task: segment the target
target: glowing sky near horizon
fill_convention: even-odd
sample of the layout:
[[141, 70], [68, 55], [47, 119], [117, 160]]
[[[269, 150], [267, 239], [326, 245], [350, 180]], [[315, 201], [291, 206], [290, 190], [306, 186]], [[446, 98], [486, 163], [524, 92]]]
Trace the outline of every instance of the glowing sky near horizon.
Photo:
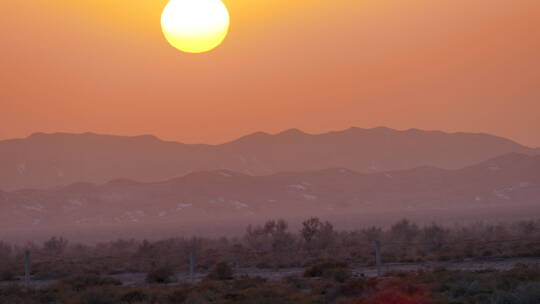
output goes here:
[[92, 132], [127, 135], [154, 134], [162, 138], [193, 143], [220, 143], [254, 131], [276, 132], [293, 127], [310, 132], [322, 132], [355, 126], [364, 127], [385, 126], [401, 129], [415, 128], [454, 131], [486, 132], [507, 137], [531, 146], [540, 146], [540, 59], [540, 0], [439, 0], [294, 1], [224, 0], [233, 21], [225, 44], [210, 52], [194, 55], [181, 53], [170, 47], [162, 36], [160, 16], [168, 1], [128, 0], [0, 1], [0, 20], [2, 48], [0, 52], [0, 139], [26, 136], [34, 132]]

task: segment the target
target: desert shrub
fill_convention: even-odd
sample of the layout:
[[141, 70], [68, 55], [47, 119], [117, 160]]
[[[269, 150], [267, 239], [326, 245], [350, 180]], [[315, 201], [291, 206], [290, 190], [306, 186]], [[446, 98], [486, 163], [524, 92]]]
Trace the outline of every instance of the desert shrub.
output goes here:
[[307, 278], [296, 276], [289, 276], [285, 278], [284, 281], [294, 288], [299, 290], [308, 289], [310, 284], [309, 280]]
[[70, 277], [63, 280], [60, 283], [61, 286], [65, 286], [72, 290], [77, 291], [81, 291], [92, 287], [107, 286], [118, 286], [123, 284], [121, 282], [113, 278], [107, 277], [103, 277], [98, 275], [90, 274], [79, 275]]
[[437, 252], [442, 249], [449, 234], [449, 231], [438, 225], [434, 223], [429, 226], [423, 227], [423, 240], [425, 243], [428, 250], [432, 251]]
[[156, 284], [167, 284], [175, 281], [175, 274], [171, 267], [164, 266], [156, 268], [148, 273], [145, 280], [147, 283]]
[[203, 281], [202, 283], [196, 284], [188, 294], [185, 300], [184, 304], [194, 304], [215, 302], [219, 299], [221, 294], [226, 288], [223, 281]]
[[514, 293], [506, 291], [497, 291], [492, 295], [490, 300], [492, 304], [515, 304], [518, 302], [518, 298]]
[[207, 278], [213, 280], [232, 280], [234, 275], [233, 270], [229, 264], [225, 262], [221, 262], [217, 264], [213, 267], [213, 268], [208, 274]]
[[[335, 231], [331, 223], [315, 218], [304, 221], [300, 230], [292, 231], [284, 220], [269, 221], [261, 225], [248, 228], [244, 237], [232, 239], [228, 238], [215, 239], [205, 238], [197, 238], [199, 269], [210, 269], [217, 261], [228, 260], [233, 256], [246, 267], [272, 268], [310, 266], [322, 259], [333, 258], [356, 264], [373, 264], [372, 242], [379, 239], [382, 243], [382, 254], [384, 262], [446, 261], [467, 258], [477, 258], [535, 256], [540, 255], [540, 221], [536, 220], [511, 224], [487, 225], [483, 224], [474, 224], [451, 228], [434, 224], [423, 227], [406, 220], [399, 221], [389, 229], [374, 227], [353, 231]], [[24, 248], [0, 241], [0, 269], [9, 268], [16, 263], [20, 269], [25, 249], [30, 250], [33, 254], [33, 270], [39, 279], [58, 279], [68, 274], [85, 273], [94, 269], [100, 273], [145, 272], [153, 271], [155, 261], [178, 268], [187, 266], [176, 255], [194, 244], [192, 239], [174, 238], [152, 241], [120, 240], [89, 245], [83, 245], [69, 242], [61, 237], [53, 237], [41, 244], [29, 244]], [[77, 263], [71, 262], [76, 255]], [[517, 277], [512, 284], [520, 281]]]
[[506, 273], [506, 275], [520, 281], [539, 281], [540, 279], [540, 266], [536, 265], [516, 264], [513, 268]]
[[135, 289], [130, 291], [129, 291], [121, 295], [120, 296], [119, 298], [122, 303], [132, 304], [133, 303], [138, 303], [143, 302], [149, 299], [149, 297], [143, 290]]
[[0, 286], [0, 303], [5, 304], [52, 304], [61, 303], [59, 290], [53, 288], [35, 289], [27, 289], [21, 286], [13, 285], [7, 286]]
[[343, 262], [337, 261], [328, 261], [324, 262], [313, 265], [307, 269], [304, 273], [304, 277], [322, 277], [325, 271], [329, 269], [340, 269], [347, 268], [347, 264]]
[[53, 304], [60, 303], [60, 291], [57, 289], [51, 288], [46, 289], [36, 290], [35, 298], [37, 303], [44, 304]]
[[424, 304], [433, 303], [432, 299], [425, 295], [413, 295], [405, 293], [401, 291], [389, 289], [388, 290], [384, 290], [377, 293], [373, 296], [365, 300], [357, 302], [355, 303], [378, 304]]
[[360, 279], [356, 278], [345, 281], [340, 287], [340, 294], [347, 297], [358, 296], [362, 295], [364, 292], [374, 290], [377, 284], [377, 281], [373, 279]]
[[475, 296], [470, 296], [466, 297], [467, 300], [472, 302], [476, 304], [491, 304], [491, 298], [490, 294], [482, 293], [478, 294], [473, 295]]
[[16, 276], [15, 272], [14, 272], [10, 270], [4, 270], [0, 271], [0, 281], [12, 281], [17, 280], [17, 276]]
[[[267, 281], [261, 278], [241, 277], [235, 280], [207, 280], [194, 284], [185, 284], [178, 286], [155, 285], [131, 287], [118, 286], [118, 281], [93, 275], [70, 277], [53, 286], [36, 289], [28, 289], [20, 287], [0, 286], [0, 304], [54, 304], [58, 303], [81, 304], [107, 304], [111, 303], [140, 304], [205, 304], [209, 303], [224, 304], [310, 304], [319, 303], [352, 304], [425, 304], [437, 303], [456, 304], [540, 304], [540, 279], [535, 276], [536, 271], [534, 266], [520, 266], [508, 271], [485, 270], [481, 271], [432, 271], [402, 272], [376, 279], [350, 278], [342, 282], [323, 277], [327, 269], [343, 269], [344, 263], [328, 262], [317, 265], [311, 271], [315, 274], [324, 274], [320, 277], [288, 277], [278, 281]], [[511, 278], [511, 284], [500, 284], [502, 278]]]
[[68, 245], [68, 241], [65, 239], [61, 237], [53, 237], [43, 243], [43, 249], [47, 254], [54, 255], [61, 255], [66, 249]]
[[21, 303], [21, 304], [30, 302], [29, 295], [29, 294], [23, 287], [15, 285], [11, 285], [13, 286], [4, 286], [0, 287], [0, 303], [10, 303], [8, 304], [15, 303]]
[[536, 282], [531, 282], [533, 283], [527, 283], [522, 285], [517, 288], [516, 293], [518, 296], [518, 302], [516, 303], [523, 304], [535, 304], [540, 303], [540, 283]]
[[317, 264], [316, 264], [308, 268], [304, 273], [304, 277], [322, 277], [326, 278], [333, 279], [339, 282], [343, 282], [351, 277], [351, 273], [346, 263], [341, 262], [337, 261], [329, 261]]
[[473, 282], [473, 280], [469, 278], [465, 278], [457, 281], [454, 286], [453, 291], [453, 297], [456, 298], [461, 297], [467, 294], [468, 293]]
[[355, 304], [428, 304], [435, 303], [435, 301], [427, 290], [427, 287], [411, 278], [391, 278], [380, 281], [370, 280], [372, 281], [366, 281], [365, 290], [361, 297], [356, 297], [346, 303]]
[[258, 287], [264, 285], [262, 284], [266, 283], [266, 279], [259, 277], [242, 276], [232, 281], [232, 287], [235, 289], [241, 290]]
[[[74, 244], [56, 236], [41, 244], [29, 244], [25, 247], [19, 247], [0, 241], [0, 281], [17, 279], [15, 274], [21, 274], [25, 249], [32, 251], [32, 268], [35, 280], [57, 280], [70, 275], [95, 271], [99, 273], [148, 272], [147, 283], [168, 283], [174, 281], [174, 274], [168, 269], [154, 269], [157, 260], [162, 265], [170, 265], [170, 269], [187, 268], [186, 261], [177, 256], [191, 246], [196, 246], [200, 271], [210, 269], [209, 278], [213, 280], [227, 280], [233, 277], [227, 266], [214, 264], [234, 257], [241, 266], [267, 268], [309, 266], [303, 278], [286, 279], [282, 283], [291, 289], [309, 291], [315, 278], [332, 285], [343, 285], [352, 284], [351, 273], [345, 264], [365, 265], [374, 262], [372, 240], [382, 241], [383, 262], [398, 261], [412, 262], [461, 259], [467, 257], [481, 260], [488, 257], [538, 256], [540, 252], [540, 221], [511, 224], [490, 225], [476, 224], [453, 228], [436, 225], [421, 227], [411, 222], [404, 220], [387, 229], [374, 227], [353, 231], [335, 231], [331, 224], [317, 219], [311, 219], [303, 223], [302, 230], [292, 231], [284, 221], [270, 221], [263, 225], [250, 228], [244, 237], [215, 239], [200, 238], [195, 245], [190, 239], [179, 238], [151, 241], [121, 240], [90, 245]], [[540, 269], [536, 266], [517, 265], [514, 269], [507, 271], [483, 272], [451, 271], [441, 268], [427, 274], [419, 275], [432, 285], [434, 293], [441, 294], [461, 303], [471, 303], [475, 301], [487, 301], [485, 295], [489, 295], [489, 301], [503, 301], [511, 295], [517, 295], [516, 290], [525, 284], [540, 281]], [[253, 288], [261, 288], [268, 283], [245, 279], [236, 281], [225, 281], [230, 289], [243, 291]], [[340, 292], [353, 295], [358, 291], [352, 287]], [[320, 263], [329, 257], [343, 262]], [[166, 301], [168, 293], [162, 294], [158, 292], [160, 301]], [[391, 276], [409, 278], [404, 273], [392, 273]], [[151, 301], [155, 302], [152, 292], [147, 291]], [[153, 286], [152, 290], [159, 290], [166, 286]], [[236, 297], [234, 292], [229, 295], [229, 300]], [[199, 291], [210, 295], [213, 291]], [[500, 298], [492, 298], [496, 293]]]
[[188, 293], [189, 292], [183, 289], [179, 289], [181, 290], [176, 290], [171, 293], [168, 297], [168, 301], [172, 304], [180, 303], [184, 303], [186, 301]]
[[327, 276], [332, 279], [338, 282], [342, 283], [346, 281], [352, 277], [352, 272], [348, 269], [333, 269], [335, 270], [330, 270], [322, 276], [324, 277]]
[[485, 294], [491, 294], [493, 291], [493, 284], [492, 280], [489, 279], [489, 277], [485, 278], [482, 278], [482, 276], [478, 276], [478, 279], [477, 279], [471, 283], [467, 292], [470, 295], [476, 295], [474, 296]]
[[431, 291], [438, 296], [452, 301], [456, 303], [471, 303], [503, 304], [508, 303], [513, 304], [540, 303], [540, 278], [538, 275], [538, 267], [533, 265], [518, 265], [512, 269], [507, 271], [490, 270], [474, 271], [460, 271], [430, 272], [418, 273], [418, 277], [432, 285]]
[[334, 281], [330, 280], [314, 280], [311, 284], [310, 293], [322, 300], [325, 303], [333, 303], [340, 295], [340, 287], [338, 283]]
[[258, 303], [256, 304], [300, 304], [315, 303], [314, 298], [307, 294], [299, 292], [289, 288], [285, 285], [278, 283], [272, 283], [261, 287], [248, 289], [242, 292], [228, 293], [226, 300], [225, 297], [221, 303], [227, 304], [231, 303], [246, 304]]
[[118, 295], [113, 291], [109, 289], [99, 288], [91, 289], [84, 292], [81, 297], [81, 304], [118, 304]]

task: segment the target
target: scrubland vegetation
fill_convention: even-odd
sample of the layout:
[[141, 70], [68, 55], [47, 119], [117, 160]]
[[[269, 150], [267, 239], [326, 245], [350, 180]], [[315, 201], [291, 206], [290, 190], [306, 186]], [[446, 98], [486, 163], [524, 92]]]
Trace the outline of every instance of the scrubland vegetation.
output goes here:
[[122, 240], [89, 245], [55, 236], [42, 244], [29, 243], [23, 246], [0, 242], [0, 280], [11, 280], [22, 274], [24, 250], [32, 252], [32, 277], [37, 280], [57, 279], [78, 274], [111, 274], [140, 272], [147, 273], [165, 269], [172, 273], [187, 270], [189, 265], [189, 248], [195, 248], [198, 272], [207, 272], [221, 262], [225, 262], [235, 268], [242, 267], [275, 268], [306, 267], [330, 259], [353, 265], [374, 265], [373, 241], [377, 240], [381, 242], [382, 259], [384, 263], [420, 263], [428, 261], [458, 261], [472, 259], [523, 257], [540, 257], [540, 221], [525, 221], [508, 224], [475, 224], [457, 227], [445, 227], [435, 224], [420, 227], [414, 223], [403, 220], [386, 229], [375, 227], [354, 231], [336, 231], [331, 223], [312, 218], [304, 222], [301, 229], [296, 232], [290, 231], [286, 222], [281, 220], [266, 222], [263, 226], [248, 227], [244, 236], [236, 238], [206, 239], [200, 238], [174, 238], [154, 241]]
[[[192, 238], [177, 238], [154, 241], [123, 240], [89, 245], [54, 237], [41, 244], [30, 243], [23, 246], [0, 242], [0, 281], [5, 281], [0, 290], [0, 303], [264, 303], [334, 303], [345, 304], [370, 303], [540, 303], [540, 269], [533, 265], [519, 265], [511, 270], [457, 271], [438, 269], [426, 271], [386, 272], [385, 276], [375, 279], [353, 273], [352, 268], [360, 266], [372, 266], [374, 262], [373, 241], [380, 241], [383, 263], [420, 263], [434, 261], [482, 260], [495, 258], [540, 257], [540, 221], [525, 221], [507, 224], [477, 224], [457, 227], [445, 227], [435, 224], [421, 227], [405, 219], [386, 229], [375, 227], [354, 231], [336, 231], [331, 223], [313, 218], [305, 221], [299, 231], [293, 232], [283, 220], [269, 221], [263, 225], [248, 227], [243, 237], [214, 239]], [[268, 281], [262, 278], [240, 275], [234, 272], [247, 267], [276, 269], [294, 267], [305, 269], [303, 275], [293, 276]], [[36, 288], [27, 289], [14, 282], [22, 278], [24, 253], [27, 249], [32, 253], [32, 281], [48, 280], [49, 284]], [[188, 271], [190, 251], [196, 259], [196, 272], [203, 275], [203, 281], [193, 284], [178, 280], [176, 273]], [[133, 286], [124, 286], [110, 275], [123, 273], [144, 273], [146, 282]]]
[[[220, 304], [235, 303], [280, 304], [284, 303], [297, 304], [306, 303], [365, 304], [401, 303], [408, 304], [448, 303], [525, 304], [534, 304], [540, 302], [540, 269], [536, 266], [519, 265], [508, 271], [490, 270], [471, 272], [440, 269], [428, 272], [387, 273], [384, 277], [373, 279], [348, 276], [327, 276], [323, 274], [329, 270], [334, 273], [349, 271], [347, 266], [325, 263], [308, 270], [304, 276], [291, 276], [278, 281], [268, 281], [255, 277], [219, 278], [209, 278], [196, 284], [183, 284], [171, 285], [149, 284], [138, 286], [121, 286], [119, 281], [94, 275], [79, 275], [66, 278], [46, 288], [36, 289], [28, 289], [17, 286], [0, 287], [0, 303], [62, 303], [71, 304], [156, 303], [171, 304], [178, 303], [193, 304], [216, 303]], [[320, 277], [312, 277], [316, 272]]]

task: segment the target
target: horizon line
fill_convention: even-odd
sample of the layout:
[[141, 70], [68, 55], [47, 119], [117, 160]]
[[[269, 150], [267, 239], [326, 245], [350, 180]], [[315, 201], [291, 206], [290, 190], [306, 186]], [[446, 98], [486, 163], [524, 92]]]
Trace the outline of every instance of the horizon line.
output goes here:
[[289, 133], [311, 136], [319, 136], [334, 133], [341, 133], [353, 130], [366, 131], [384, 130], [398, 132], [410, 132], [414, 131], [421, 132], [441, 133], [447, 135], [455, 135], [459, 134], [470, 135], [478, 135], [489, 136], [510, 141], [526, 148], [535, 149], [540, 149], [540, 146], [530, 146], [510, 138], [485, 132], [452, 131], [448, 131], [433, 129], [409, 128], [405, 129], [392, 128], [380, 125], [382, 126], [379, 126], [368, 128], [353, 126], [343, 129], [332, 129], [325, 132], [317, 132], [311, 133], [295, 127], [285, 129], [281, 131], [275, 132], [256, 131], [239, 136], [236, 137], [231, 140], [213, 144], [205, 143], [190, 143], [177, 140], [167, 140], [151, 133], [132, 135], [126, 135], [110, 133], [101, 133], [92, 131], [76, 132], [59, 131], [49, 132], [36, 131], [31, 133], [25, 137], [16, 137], [0, 139], [0, 142], [29, 139], [29, 138], [42, 135], [90, 135], [116, 137], [141, 138], [148, 137], [163, 142], [174, 143], [188, 145], [217, 146], [225, 145], [233, 143], [249, 137], [260, 135], [261, 136], [277, 136]]

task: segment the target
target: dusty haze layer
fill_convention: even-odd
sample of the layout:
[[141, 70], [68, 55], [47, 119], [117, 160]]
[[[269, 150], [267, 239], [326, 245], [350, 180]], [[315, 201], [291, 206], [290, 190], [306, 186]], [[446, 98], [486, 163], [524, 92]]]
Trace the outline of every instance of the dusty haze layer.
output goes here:
[[411, 127], [452, 131], [484, 132], [501, 135], [531, 146], [540, 146], [540, 95], [538, 50], [540, 46], [540, 2], [536, 0], [448, 0], [284, 1], [226, 0], [232, 15], [231, 33], [223, 45], [214, 52], [198, 56], [179, 53], [165, 43], [159, 27], [159, 16], [167, 1], [129, 0], [0, 1], [0, 20], [2, 48], [0, 52], [0, 138], [24, 137], [36, 131], [53, 132], [87, 132], [122, 134], [155, 134], [161, 138], [191, 143], [221, 143], [248, 133], [261, 130], [274, 133], [292, 126], [311, 132], [322, 132], [332, 129], [344, 129], [350, 125], [375, 126], [382, 125], [402, 129]]
[[140, 183], [128, 180], [117, 180], [102, 184], [79, 183], [47, 190], [24, 190], [0, 193], [0, 237], [22, 241], [57, 234], [73, 237], [78, 234], [93, 238], [138, 237], [162, 237], [166, 235], [219, 235], [233, 232], [240, 233], [247, 224], [259, 224], [271, 218], [284, 218], [296, 224], [307, 217], [316, 216], [333, 220], [339, 228], [356, 228], [392, 222], [406, 217], [421, 223], [437, 222], [462, 223], [479, 220], [492, 222], [529, 218], [540, 212], [540, 157], [513, 153], [458, 170], [446, 170], [428, 167], [392, 172], [362, 174], [346, 169], [329, 169], [317, 171], [282, 173], [265, 176], [252, 176], [224, 170], [193, 173], [186, 176], [157, 183]]

